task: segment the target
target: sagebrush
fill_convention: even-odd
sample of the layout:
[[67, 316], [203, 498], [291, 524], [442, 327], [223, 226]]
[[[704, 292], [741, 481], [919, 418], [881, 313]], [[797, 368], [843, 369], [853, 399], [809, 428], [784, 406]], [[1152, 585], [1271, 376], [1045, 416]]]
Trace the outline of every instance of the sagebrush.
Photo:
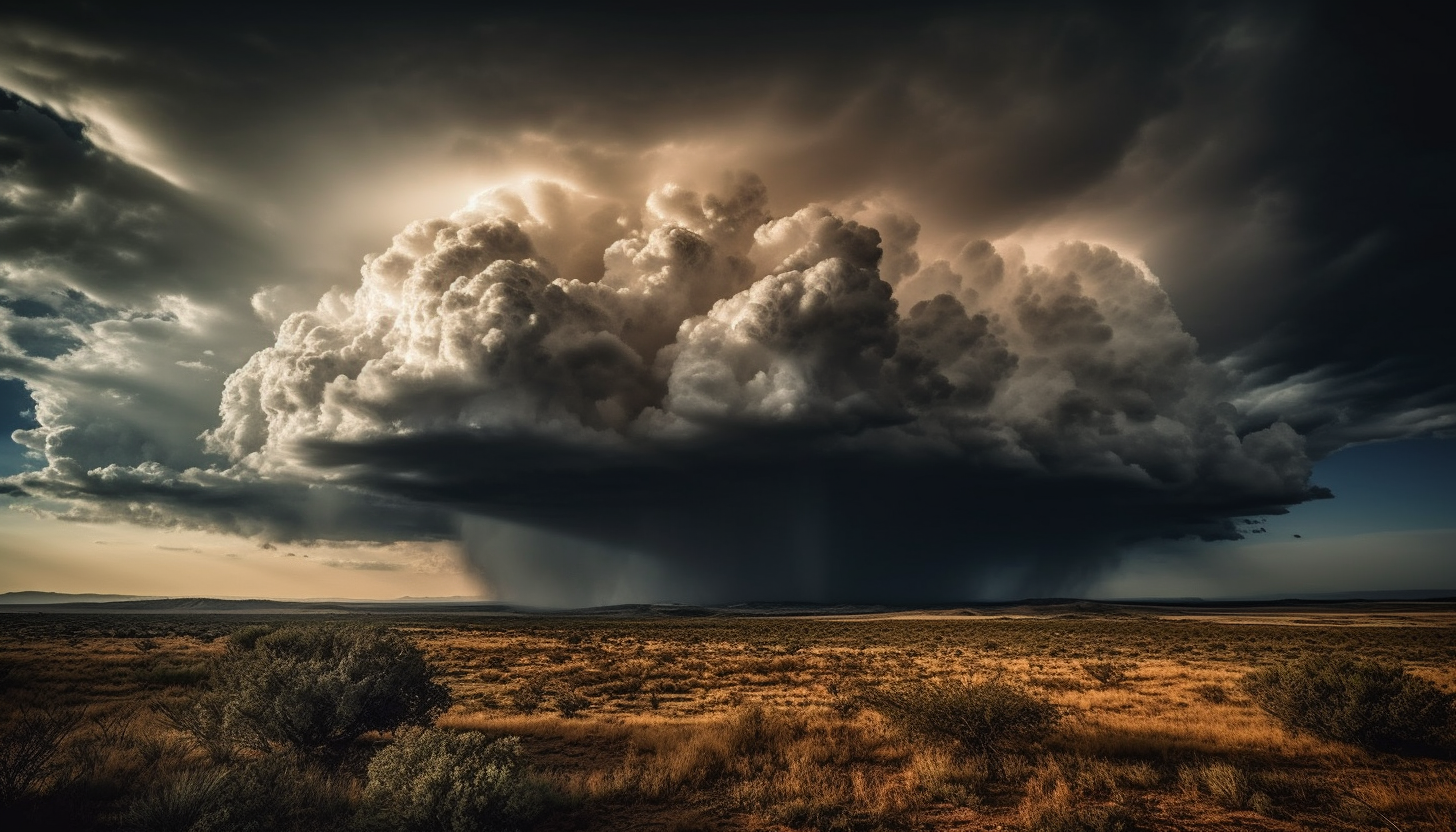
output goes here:
[[268, 752], [284, 749], [315, 755], [338, 755], [365, 732], [428, 724], [450, 704], [450, 695], [418, 648], [398, 634], [384, 628], [343, 625], [286, 626], [264, 633], [248, 631], [245, 638], [234, 639], [212, 668], [209, 689], [189, 704], [164, 710], [164, 715], [176, 726], [191, 735], [219, 760], [231, 759], [239, 749]]
[[523, 763], [518, 738], [508, 737], [492, 740], [476, 732], [458, 733], [432, 728], [403, 731], [393, 744], [378, 753], [370, 763], [364, 796], [370, 816], [367, 824], [383, 829], [417, 832], [473, 832], [486, 829], [501, 830], [517, 828], [535, 817], [543, 808], [545, 792]]
[[1248, 674], [1243, 680], [1244, 689], [1260, 707], [1291, 728], [1332, 740], [1350, 743], [1369, 750], [1426, 754], [1450, 749], [1456, 722], [1452, 696], [1427, 680], [1409, 673], [1399, 663], [1361, 660], [1347, 655], [1327, 655], [1308, 658], [1291, 664], [1271, 666]]
[[946, 743], [968, 754], [985, 758], [993, 774], [999, 770], [1006, 755], [1028, 748], [1044, 739], [1060, 722], [1060, 712], [1055, 705], [1017, 685], [998, 677], [977, 681], [955, 680], [908, 683], [865, 690], [860, 695], [860, 701], [912, 735]]
[[81, 721], [81, 715], [54, 707], [25, 707], [14, 714], [0, 732], [0, 805], [8, 804], [28, 793], [44, 786], [59, 773], [61, 768], [58, 757], [62, 744], [76, 729]]

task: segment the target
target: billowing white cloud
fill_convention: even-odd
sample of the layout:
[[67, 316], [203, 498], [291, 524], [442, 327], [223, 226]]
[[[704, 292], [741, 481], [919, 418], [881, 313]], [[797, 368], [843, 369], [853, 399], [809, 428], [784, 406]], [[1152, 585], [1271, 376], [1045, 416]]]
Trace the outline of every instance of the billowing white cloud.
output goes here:
[[[106, 307], [61, 272], [7, 307], [5, 373], [23, 380], [36, 402], [36, 426], [14, 434], [42, 464], [9, 480], [6, 489], [63, 518], [209, 528], [276, 540], [438, 538], [456, 533], [455, 511], [510, 520], [517, 543], [530, 527], [560, 532], [520, 551], [558, 550], [561, 540], [586, 537], [655, 575], [653, 586], [697, 587], [719, 567], [685, 552], [693, 535], [717, 535], [725, 523], [771, 539], [764, 552], [793, 550], [792, 576], [772, 578], [772, 561], [759, 564], [766, 585], [797, 595], [858, 590], [866, 576], [824, 577], [860, 550], [834, 542], [863, 518], [870, 538], [901, 527], [816, 481], [884, 477], [920, 555], [921, 571], [901, 591], [949, 564], [994, 564], [1067, 545], [1063, 537], [1026, 547], [1014, 541], [1031, 508], [1109, 483], [1123, 495], [1116, 507], [1092, 499], [1073, 513], [1097, 516], [1089, 563], [1108, 558], [1118, 542], [1160, 534], [1231, 535], [1230, 517], [1307, 499], [1309, 466], [1300, 435], [1275, 419], [1252, 433], [1230, 401], [1234, 376], [1205, 362], [1148, 270], [1105, 247], [1067, 243], [1032, 261], [1014, 242], [973, 240], [945, 261], [923, 255], [916, 219], [887, 197], [805, 206], [774, 218], [766, 186], [752, 174], [735, 174], [714, 194], [665, 183], [636, 206], [549, 181], [489, 190], [448, 218], [411, 222], [384, 252], [366, 259], [357, 288], [334, 288], [303, 312], [297, 287], [254, 280], [210, 297], [170, 294], [147, 273]], [[938, 503], [962, 488], [978, 493], [998, 520], [961, 521]], [[276, 323], [274, 344], [254, 352], [258, 331]], [[986, 484], [1008, 476], [1020, 484], [991, 498]], [[471, 540], [501, 540], [472, 520]], [[541, 570], [510, 567], [494, 574], [537, 575]]]
[[[1241, 436], [1229, 374], [1203, 362], [1153, 275], [1109, 249], [1077, 243], [1054, 249], [1043, 263], [1027, 263], [1019, 250], [972, 242], [952, 262], [936, 261], [904, 277], [898, 290], [882, 279], [879, 232], [818, 205], [768, 220], [762, 183], [742, 176], [728, 195], [702, 197], [670, 184], [654, 193], [639, 216], [555, 184], [537, 183], [524, 194], [495, 190], [448, 219], [415, 222], [365, 266], [356, 292], [332, 291], [313, 310], [288, 317], [274, 346], [258, 353], [226, 383], [219, 427], [206, 435], [208, 447], [253, 472], [308, 469], [305, 446], [472, 432], [530, 436], [566, 444], [667, 443], [746, 430], [805, 430], [839, 436], [843, 446], [922, 450], [1040, 473], [1118, 477], [1171, 489], [1246, 489], [1267, 503], [1299, 501], [1310, 470], [1297, 434], [1281, 423]], [[600, 245], [603, 267], [566, 276], [557, 261], [582, 264], [589, 244]], [[903, 246], [897, 263], [915, 262], [914, 250]], [[604, 242], [606, 228], [624, 236]]]
[[[740, 174], [722, 197], [664, 185], [637, 212], [551, 182], [486, 193], [449, 218], [414, 222], [363, 267], [358, 289], [326, 293], [314, 309], [284, 319], [274, 345], [256, 353], [225, 383], [218, 424], [202, 440], [233, 467], [208, 476], [265, 486], [270, 482], [329, 487], [494, 518], [513, 524], [503, 538], [473, 520], [471, 540], [491, 542], [481, 564], [489, 580], [526, 583], [537, 600], [570, 585], [541, 589], [542, 571], [518, 562], [522, 550], [556, 563], [565, 540], [588, 538], [622, 564], [655, 563], [653, 584], [693, 594], [738, 556], [702, 542], [731, 526], [794, 565], [786, 575], [755, 559], [762, 585], [800, 596], [864, 590], [862, 564], [831, 579], [843, 563], [886, 558], [843, 543], [840, 528], [868, 522], [878, 535], [903, 533], [920, 551], [917, 581], [947, 570], [968, 581], [1027, 557], [1056, 564], [1060, 573], [1095, 573], [1121, 543], [1162, 535], [1234, 536], [1237, 515], [1273, 511], [1315, 496], [1302, 437], [1280, 421], [1252, 431], [1230, 401], [1234, 376], [1201, 360], [1154, 276], [1108, 248], [1072, 242], [1031, 263], [1016, 245], [973, 241], [954, 258], [914, 269], [913, 218], [887, 213], [900, 236], [898, 288], [881, 278], [880, 232], [820, 204], [770, 219], [761, 182]], [[1017, 539], [1046, 510], [1064, 516], [1064, 531]], [[896, 509], [878, 517], [838, 490], [858, 477], [865, 501]], [[984, 516], [957, 516], [950, 508], [960, 490], [976, 496]], [[553, 530], [535, 544], [520, 543], [531, 527]], [[587, 268], [586, 246], [602, 253], [597, 271]]]

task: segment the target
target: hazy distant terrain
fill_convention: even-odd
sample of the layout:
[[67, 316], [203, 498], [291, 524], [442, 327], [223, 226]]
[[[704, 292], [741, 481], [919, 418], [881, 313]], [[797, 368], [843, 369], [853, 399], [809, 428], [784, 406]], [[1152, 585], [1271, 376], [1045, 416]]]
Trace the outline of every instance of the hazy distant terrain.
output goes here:
[[754, 602], [728, 605], [650, 604], [625, 604], [568, 609], [546, 608], [462, 598], [404, 598], [393, 600], [314, 599], [294, 600], [187, 597], [158, 597], [25, 591], [0, 594], [0, 606], [14, 608], [7, 611], [79, 612], [106, 614], [161, 612], [216, 613], [259, 612], [408, 613], [417, 611], [481, 614], [649, 618], [707, 616], [812, 616], [942, 614], [995, 614], [1015, 610], [1033, 610], [1039, 614], [1105, 612], [1121, 609], [1150, 611], [1187, 608], [1211, 611], [1224, 608], [1265, 607], [1291, 607], [1408, 601], [1456, 601], [1456, 590], [1409, 590], [1317, 594], [1295, 599], [1268, 598], [1207, 600], [1198, 598], [1107, 601], [1079, 599], [1030, 599], [1012, 602], [981, 602], [927, 606], [879, 604], [835, 604]]
[[89, 604], [124, 601], [153, 600], [156, 596], [143, 596], [88, 593], [66, 593], [35, 591], [17, 591], [13, 592], [0, 593], [0, 605], [39, 605], [84, 603]]

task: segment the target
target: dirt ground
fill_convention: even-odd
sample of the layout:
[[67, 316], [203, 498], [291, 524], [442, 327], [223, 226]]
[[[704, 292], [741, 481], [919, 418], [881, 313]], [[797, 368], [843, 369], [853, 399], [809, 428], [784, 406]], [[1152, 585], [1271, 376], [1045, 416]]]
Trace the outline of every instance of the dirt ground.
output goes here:
[[[1377, 754], [1287, 731], [1250, 701], [1239, 681], [1253, 669], [1333, 652], [1401, 663], [1412, 672], [1456, 692], [1456, 610], [1449, 605], [1193, 609], [1081, 605], [824, 617], [679, 617], [367, 616], [406, 633], [427, 655], [454, 696], [441, 727], [521, 737], [526, 756], [554, 796], [540, 829], [756, 829], [1154, 830], [1456, 829], [1456, 764], [1446, 759]], [[103, 784], [70, 801], [75, 828], [117, 828], [130, 784], [211, 764], [155, 716], [157, 703], [184, 701], [208, 681], [208, 663], [235, 628], [286, 621], [284, 616], [0, 614], [0, 670], [8, 718], [42, 707], [85, 715], [70, 744], [94, 757], [89, 776]], [[882, 684], [992, 679], [1005, 680], [1059, 707], [1060, 723], [1045, 741], [1010, 754], [998, 770], [898, 730], [858, 696]], [[364, 746], [385, 744], [389, 737], [367, 736]]]

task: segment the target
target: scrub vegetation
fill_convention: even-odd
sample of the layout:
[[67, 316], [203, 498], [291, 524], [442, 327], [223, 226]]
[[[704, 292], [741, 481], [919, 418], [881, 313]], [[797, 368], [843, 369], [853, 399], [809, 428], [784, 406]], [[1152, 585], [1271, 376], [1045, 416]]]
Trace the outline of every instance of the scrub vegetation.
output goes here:
[[265, 754], [282, 750], [310, 756], [335, 757], [346, 753], [365, 732], [394, 729], [406, 725], [428, 725], [449, 706], [449, 691], [436, 681], [421, 652], [403, 637], [387, 629], [352, 626], [291, 626], [274, 629], [248, 628], [228, 637], [226, 650], [210, 663], [205, 692], [192, 701], [157, 703], [156, 708], [166, 721], [208, 751], [219, 762], [228, 762], [247, 750]]
[[1409, 605], [1352, 612], [1184, 611], [1096, 605], [1053, 605], [995, 611], [947, 610], [918, 616], [553, 618], [423, 615], [321, 619], [317, 616], [0, 614], [0, 798], [21, 827], [87, 830], [637, 830], [1107, 830], [1446, 830], [1456, 812], [1451, 703], [1456, 684], [1456, 611], [1441, 605]]
[[1408, 672], [1396, 662], [1365, 661], [1346, 655], [1319, 655], [1288, 665], [1270, 666], [1245, 677], [1243, 686], [1260, 706], [1287, 725], [1327, 739], [1348, 742], [1373, 751], [1436, 753], [1451, 746], [1456, 722], [1452, 696], [1428, 680]]

